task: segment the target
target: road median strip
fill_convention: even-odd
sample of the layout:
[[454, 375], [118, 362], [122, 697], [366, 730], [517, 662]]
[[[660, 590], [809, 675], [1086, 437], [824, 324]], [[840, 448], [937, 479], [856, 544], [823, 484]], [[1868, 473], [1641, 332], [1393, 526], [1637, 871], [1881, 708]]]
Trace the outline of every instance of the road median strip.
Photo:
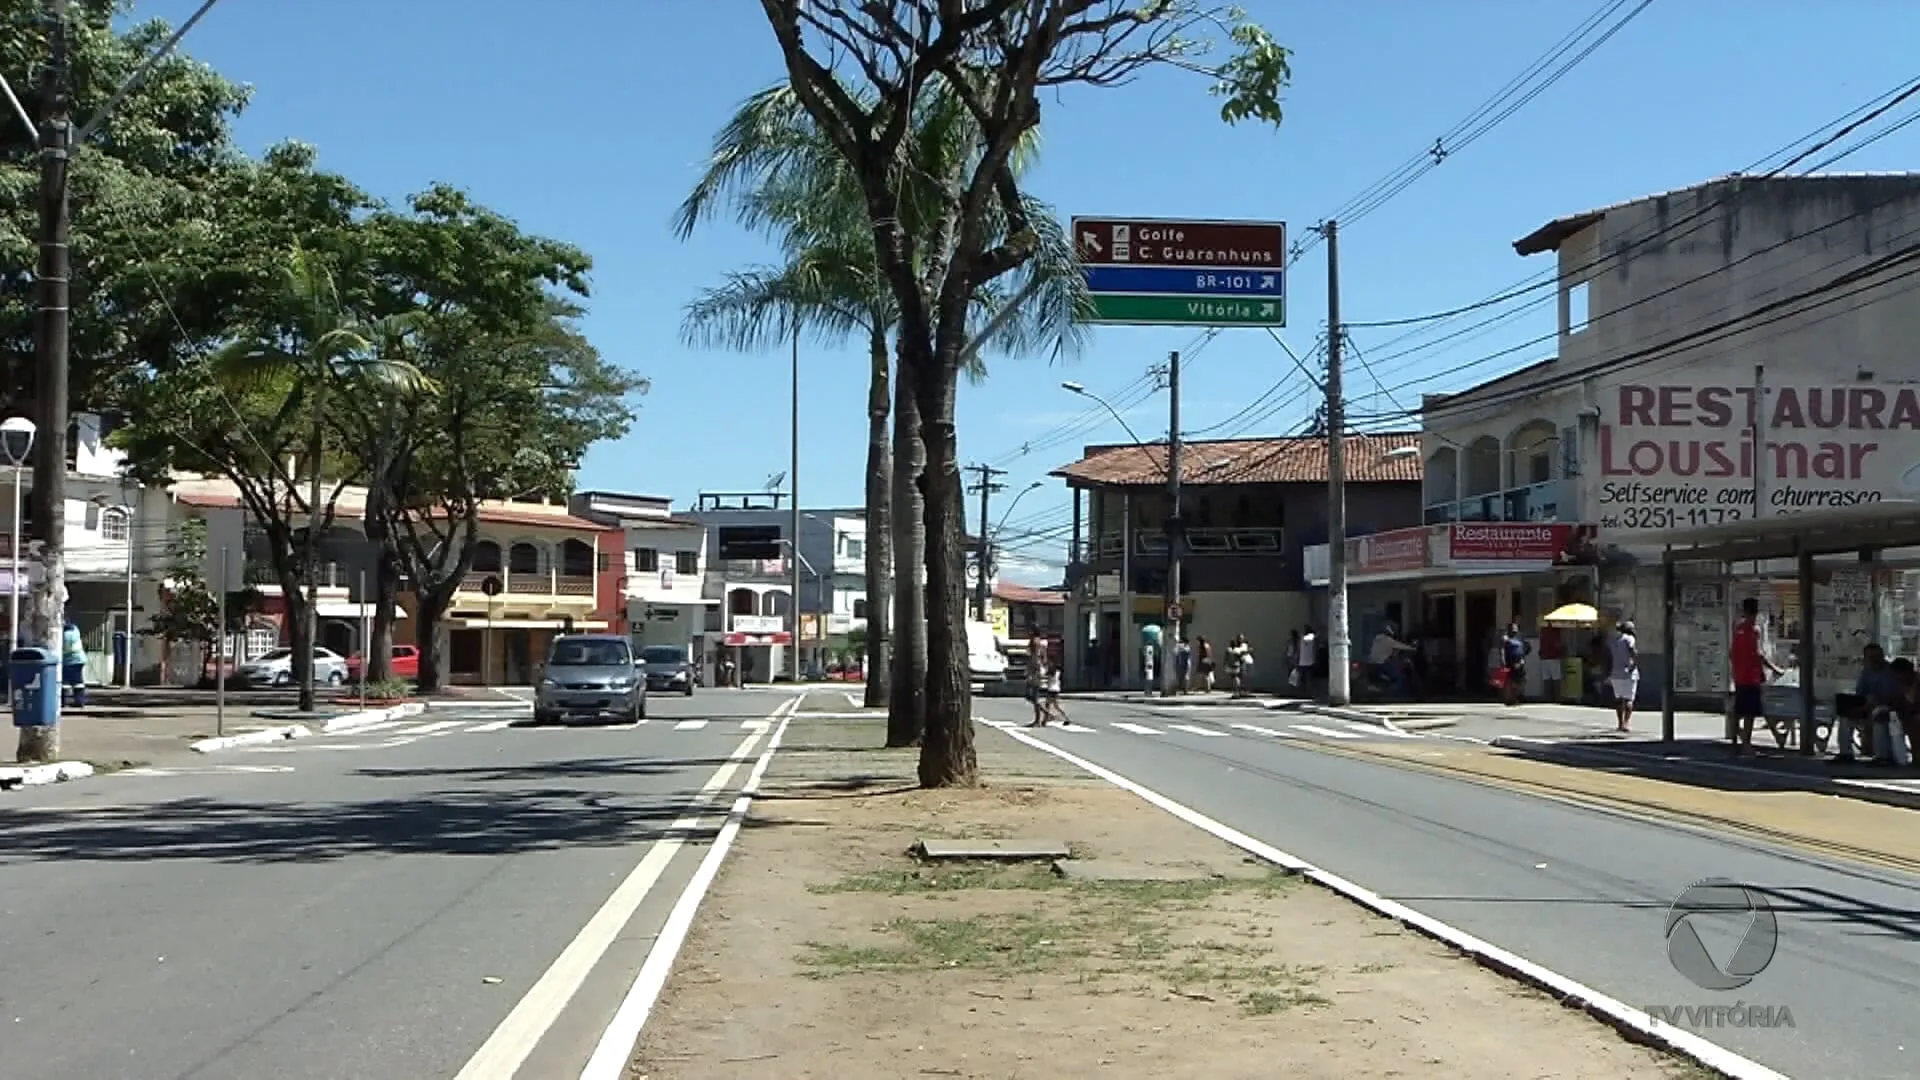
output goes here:
[[316, 734], [333, 734], [351, 731], [422, 713], [426, 707], [423, 703], [411, 702], [392, 707], [338, 714], [321, 719], [316, 723], [296, 723], [276, 726], [239, 734], [201, 739], [190, 744], [190, 750], [199, 753], [208, 753], [310, 737]]

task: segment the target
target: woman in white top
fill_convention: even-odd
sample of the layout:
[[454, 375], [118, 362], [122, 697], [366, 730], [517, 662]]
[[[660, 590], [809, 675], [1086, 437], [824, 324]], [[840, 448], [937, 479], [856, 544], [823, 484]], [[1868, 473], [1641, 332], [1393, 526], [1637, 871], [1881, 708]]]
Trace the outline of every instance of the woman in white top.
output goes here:
[[1624, 620], [1617, 625], [1615, 635], [1609, 644], [1609, 681], [1613, 693], [1618, 733], [1628, 733], [1637, 695], [1639, 680], [1637, 641], [1632, 620]]

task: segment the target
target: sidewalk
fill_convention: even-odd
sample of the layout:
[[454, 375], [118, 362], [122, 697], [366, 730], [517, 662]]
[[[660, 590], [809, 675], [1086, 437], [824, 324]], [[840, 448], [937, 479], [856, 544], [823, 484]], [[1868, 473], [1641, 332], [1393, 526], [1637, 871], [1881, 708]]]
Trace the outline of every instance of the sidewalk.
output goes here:
[[[980, 728], [978, 756], [992, 787], [969, 791], [914, 791], [915, 751], [877, 751], [883, 721], [803, 718], [791, 723], [740, 838], [646, 1027], [628, 1075], [653, 1080], [746, 1080], [933, 1075], [961, 1078], [1043, 1075], [1235, 1080], [1285, 1075], [1308, 1078], [1409, 1075], [1536, 1078], [1547, 1061], [1561, 1078], [1676, 1078], [1699, 1073], [1419, 935], [1254, 859], [1143, 801], [994, 730]], [[1018, 841], [1071, 850], [1072, 857], [1051, 861], [917, 861], [906, 853], [918, 843]]]
[[1603, 735], [1569, 739], [1497, 738], [1491, 743], [1496, 749], [1563, 766], [1630, 774], [1733, 792], [1800, 791], [1920, 810], [1920, 769], [1836, 763], [1829, 758], [1804, 756], [1796, 751], [1756, 745], [1752, 756], [1735, 759], [1725, 741], [1693, 735], [1662, 744], [1656, 736], [1608, 737]]

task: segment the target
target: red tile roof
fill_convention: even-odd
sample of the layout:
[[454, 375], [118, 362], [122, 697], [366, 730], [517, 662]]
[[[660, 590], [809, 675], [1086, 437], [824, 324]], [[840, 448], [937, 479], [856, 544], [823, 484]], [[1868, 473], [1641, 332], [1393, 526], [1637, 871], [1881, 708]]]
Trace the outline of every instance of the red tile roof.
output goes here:
[[[481, 506], [478, 518], [485, 523], [538, 527], [580, 532], [608, 532], [617, 530], [613, 527], [566, 514], [491, 505]], [[176, 494], [176, 500], [185, 505], [213, 509], [231, 509], [242, 508], [242, 503], [237, 496], [208, 492], [190, 492]], [[340, 510], [357, 514], [361, 508], [342, 504]]]
[[994, 598], [1009, 604], [1064, 605], [1066, 597], [1064, 592], [1036, 588], [1009, 583], [996, 583], [993, 588]]
[[[1183, 444], [1182, 484], [1210, 486], [1240, 484], [1327, 483], [1327, 439], [1310, 436], [1262, 439], [1197, 441]], [[1167, 448], [1164, 444], [1089, 447], [1082, 459], [1051, 472], [1076, 487], [1140, 487], [1166, 484]], [[1353, 483], [1417, 483], [1424, 477], [1419, 432], [1395, 432], [1348, 436], [1346, 443], [1347, 481]]]

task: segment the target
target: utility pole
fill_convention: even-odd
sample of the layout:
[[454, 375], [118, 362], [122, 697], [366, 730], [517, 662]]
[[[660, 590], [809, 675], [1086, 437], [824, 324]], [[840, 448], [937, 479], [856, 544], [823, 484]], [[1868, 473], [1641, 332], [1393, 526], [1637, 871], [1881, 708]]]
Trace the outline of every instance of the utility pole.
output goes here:
[[980, 495], [979, 535], [977, 539], [977, 570], [975, 590], [975, 618], [983, 622], [988, 621], [989, 591], [988, 583], [992, 552], [989, 524], [990, 500], [991, 496], [1004, 490], [1004, 486], [996, 481], [997, 477], [1006, 475], [1005, 471], [986, 464], [978, 464], [966, 468], [978, 477], [977, 482], [966, 490]]
[[1345, 706], [1350, 699], [1350, 645], [1347, 589], [1345, 481], [1345, 422], [1342, 377], [1342, 326], [1339, 302], [1339, 282], [1336, 221], [1330, 220], [1322, 227], [1327, 249], [1328, 281], [1328, 369], [1326, 379], [1326, 404], [1329, 499], [1328, 510], [1329, 562], [1327, 647], [1328, 665], [1328, 701], [1331, 706]]
[[1170, 352], [1167, 370], [1170, 409], [1168, 465], [1168, 486], [1169, 510], [1165, 525], [1169, 552], [1165, 612], [1169, 631], [1159, 659], [1163, 697], [1178, 690], [1176, 666], [1173, 661], [1180, 639], [1184, 614], [1180, 604], [1182, 593], [1182, 551], [1184, 539], [1184, 523], [1181, 513], [1181, 483], [1182, 457], [1180, 379], [1180, 353]]
[[[796, 321], [791, 336], [790, 453], [789, 483], [791, 538], [790, 553], [792, 557], [790, 588], [790, 674], [796, 687], [802, 683], [801, 662], [801, 631], [800, 608], [802, 589], [801, 529], [802, 517], [798, 488], [800, 449], [800, 324]], [[768, 682], [774, 682], [771, 670]]]
[[[39, 172], [39, 251], [36, 286], [35, 393], [39, 403], [38, 444], [33, 465], [34, 518], [42, 547], [42, 582], [32, 593], [30, 641], [61, 654], [66, 596], [64, 564], [66, 467], [68, 432], [69, 275], [70, 271], [68, 176], [71, 141], [67, 0], [44, 0], [49, 55], [42, 74], [41, 93], [44, 112], [38, 128]], [[20, 727], [16, 758], [23, 763], [55, 761], [59, 752], [58, 722], [50, 727]]]

